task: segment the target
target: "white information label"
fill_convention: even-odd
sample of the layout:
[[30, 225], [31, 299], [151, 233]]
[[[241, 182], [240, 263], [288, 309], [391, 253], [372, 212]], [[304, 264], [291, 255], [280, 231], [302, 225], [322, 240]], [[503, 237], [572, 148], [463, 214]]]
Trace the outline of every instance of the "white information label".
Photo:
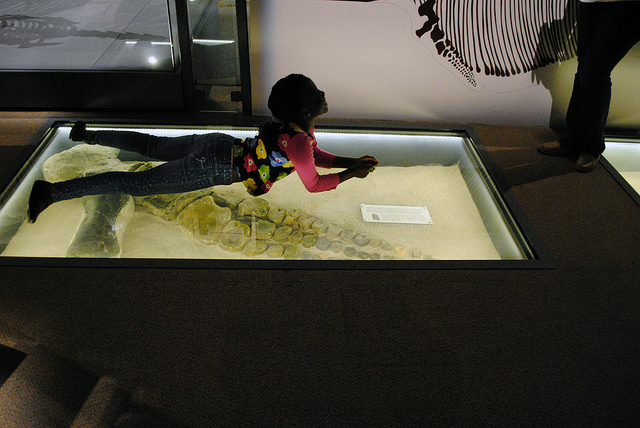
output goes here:
[[366, 204], [361, 204], [361, 208], [363, 221], [368, 222], [391, 223], [422, 224], [433, 224], [428, 210], [426, 206], [419, 207], [413, 206], [370, 205]]

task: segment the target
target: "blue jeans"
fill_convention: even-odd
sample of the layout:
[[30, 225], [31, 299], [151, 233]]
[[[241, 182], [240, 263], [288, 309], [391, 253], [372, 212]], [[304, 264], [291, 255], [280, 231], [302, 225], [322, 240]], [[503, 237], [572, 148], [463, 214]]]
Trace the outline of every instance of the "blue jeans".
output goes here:
[[640, 1], [622, 1], [611, 3], [580, 3], [578, 15], [578, 67], [566, 118], [569, 133], [566, 139], [561, 140], [562, 147], [571, 152], [598, 155], [605, 150], [604, 138], [605, 128], [611, 101], [611, 71], [640, 39]]
[[126, 194], [134, 196], [143, 196], [159, 194], [182, 193], [218, 185], [227, 185], [233, 182], [232, 167], [232, 145], [240, 140], [226, 134], [216, 133], [175, 137], [161, 137], [135, 132], [106, 131], [98, 132], [87, 131], [85, 141], [90, 144], [98, 144], [135, 152], [155, 160], [166, 161], [166, 163], [142, 172], [108, 172], [61, 182], [53, 183], [51, 190], [53, 200], [58, 201], [90, 195], [109, 194]]

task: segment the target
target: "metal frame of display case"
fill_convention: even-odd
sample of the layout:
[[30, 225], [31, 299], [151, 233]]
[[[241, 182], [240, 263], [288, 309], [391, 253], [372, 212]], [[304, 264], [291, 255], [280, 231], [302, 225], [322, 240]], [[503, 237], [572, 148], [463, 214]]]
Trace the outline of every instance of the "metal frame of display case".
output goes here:
[[[192, 68], [191, 45], [187, 0], [167, 0], [168, 5], [175, 7], [177, 29], [171, 26], [171, 37], [178, 40], [177, 52], [173, 58], [178, 60], [175, 71], [122, 71], [26, 70], [0, 70], [0, 110], [28, 110], [33, 109], [67, 111], [72, 110], [157, 110], [194, 112], [198, 109]], [[241, 86], [242, 113], [247, 116], [251, 115], [251, 89], [247, 5], [246, 0], [236, 0], [236, 8]]]
[[[470, 269], [513, 269], [554, 268], [554, 262], [533, 230], [506, 183], [472, 129], [464, 127], [421, 127], [416, 125], [345, 122], [319, 124], [315, 127], [319, 132], [323, 129], [342, 130], [401, 132], [423, 132], [453, 134], [467, 139], [472, 147], [471, 156], [485, 168], [483, 180], [491, 183], [497, 192], [500, 208], [507, 211], [509, 224], [518, 234], [519, 245], [529, 253], [530, 259], [510, 260], [321, 260], [269, 260], [217, 259], [91, 258], [0, 257], [0, 266], [54, 266], [77, 267], [174, 268], [255, 269], [308, 269], [327, 270], [350, 269], [377, 270]], [[5, 183], [1, 183], [3, 191], [0, 195], [0, 207], [6, 203], [28, 171], [46, 148], [57, 127], [67, 125], [75, 119], [50, 119], [33, 138], [11, 172], [13, 176]], [[168, 127], [174, 126], [207, 127], [223, 126], [236, 127], [256, 127], [268, 118], [252, 117], [236, 118], [232, 124], [222, 116], [204, 123], [167, 122], [155, 123], [146, 120], [145, 125]], [[113, 125], [114, 121], [90, 119], [92, 123]], [[141, 123], [118, 120], [119, 125], [135, 126]]]

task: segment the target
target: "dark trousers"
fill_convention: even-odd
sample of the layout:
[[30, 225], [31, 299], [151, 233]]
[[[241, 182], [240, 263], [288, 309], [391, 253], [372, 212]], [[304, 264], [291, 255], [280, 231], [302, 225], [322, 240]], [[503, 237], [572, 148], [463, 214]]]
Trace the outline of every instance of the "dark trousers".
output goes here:
[[58, 201], [91, 195], [108, 194], [126, 194], [136, 196], [160, 194], [182, 193], [218, 185], [232, 184], [232, 146], [237, 139], [226, 134], [216, 133], [175, 137], [159, 137], [142, 133], [122, 131], [109, 131], [97, 132], [87, 131], [86, 142], [90, 144], [98, 144], [135, 152], [156, 160], [166, 161], [166, 163], [141, 172], [108, 172], [61, 182], [53, 183], [51, 191], [53, 200]]
[[560, 141], [565, 149], [577, 153], [589, 153], [597, 156], [605, 150], [604, 139], [604, 132], [611, 101], [611, 71], [640, 39], [640, 1], [622, 1], [610, 3], [580, 3], [578, 18], [578, 67], [566, 118], [569, 133], [567, 138]]

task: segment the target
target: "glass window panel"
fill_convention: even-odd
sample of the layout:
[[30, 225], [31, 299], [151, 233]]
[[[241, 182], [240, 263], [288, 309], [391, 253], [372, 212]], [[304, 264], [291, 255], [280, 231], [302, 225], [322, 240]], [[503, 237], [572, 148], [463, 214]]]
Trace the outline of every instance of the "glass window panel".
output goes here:
[[190, 27], [192, 39], [192, 45], [193, 71], [196, 89], [202, 93], [201, 109], [211, 111], [235, 111], [241, 109], [241, 103], [231, 94], [241, 90], [241, 78], [240, 74], [236, 9], [236, 2], [232, 0], [195, 0], [188, 2]]
[[[46, 209], [33, 225], [25, 222], [27, 200], [33, 181], [43, 177], [43, 164], [53, 155], [67, 151], [79, 145], [68, 140], [69, 126], [53, 127], [32, 157], [0, 198], [0, 249], [4, 258], [26, 257], [69, 258], [114, 257], [139, 259], [240, 261], [250, 259], [267, 263], [277, 261], [310, 260], [314, 263], [335, 262], [361, 263], [363, 267], [379, 267], [389, 263], [407, 263], [415, 268], [439, 261], [475, 260], [480, 261], [535, 260], [537, 256], [511, 210], [485, 166], [473, 141], [463, 133], [355, 128], [343, 129], [318, 129], [316, 135], [322, 148], [342, 156], [376, 155], [381, 165], [365, 179], [348, 180], [333, 191], [312, 194], [307, 192], [295, 175], [282, 180], [267, 194], [259, 198], [248, 196], [242, 182], [190, 194], [160, 197], [134, 198], [111, 218], [111, 227], [102, 231], [97, 223], [93, 234], [81, 226], [87, 219], [82, 199], [60, 202]], [[167, 128], [92, 125], [91, 129], [134, 130], [160, 135], [181, 135], [194, 133], [223, 132], [242, 138], [255, 135], [255, 128]], [[406, 214], [408, 210], [427, 207], [431, 222], [425, 224], [382, 221], [364, 221], [362, 205], [395, 207], [392, 218]], [[105, 155], [99, 146], [85, 146], [96, 155], [86, 164], [77, 154], [72, 157], [80, 170], [108, 158], [112, 169], [147, 159], [122, 150], [118, 155]], [[240, 221], [246, 234], [223, 233], [231, 218]], [[254, 210], [252, 214], [242, 201], [255, 202], [256, 198], [269, 207], [268, 211]], [[45, 168], [71, 168], [65, 162], [52, 157]], [[212, 211], [221, 215], [211, 217]]]
[[9, 70], [144, 70], [173, 71], [175, 67], [173, 44], [169, 16], [169, 3], [165, 0], [98, 1], [94, 0], [0, 1], [0, 69]]

